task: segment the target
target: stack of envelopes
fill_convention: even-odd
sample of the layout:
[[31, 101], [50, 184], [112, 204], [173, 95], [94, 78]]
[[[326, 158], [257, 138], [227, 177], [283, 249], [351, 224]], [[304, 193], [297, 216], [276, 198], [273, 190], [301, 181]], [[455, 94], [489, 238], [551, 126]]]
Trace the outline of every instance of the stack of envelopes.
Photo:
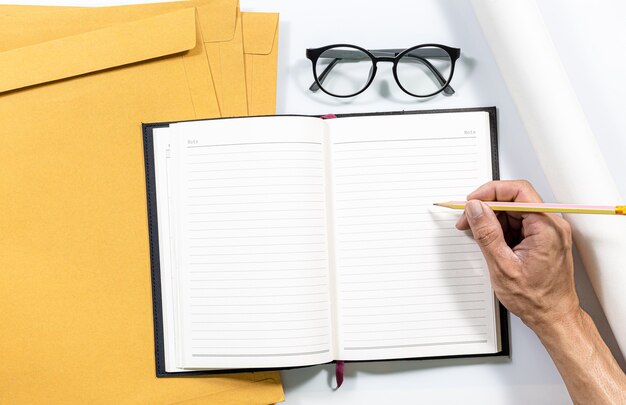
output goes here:
[[275, 109], [278, 14], [240, 12], [237, 0], [198, 0], [181, 2], [102, 8], [0, 6], [0, 313], [0, 403], [125, 404], [273, 403], [284, 398], [278, 375], [273, 372], [186, 378], [155, 378], [152, 306], [141, 123], [227, 116], [273, 114]]

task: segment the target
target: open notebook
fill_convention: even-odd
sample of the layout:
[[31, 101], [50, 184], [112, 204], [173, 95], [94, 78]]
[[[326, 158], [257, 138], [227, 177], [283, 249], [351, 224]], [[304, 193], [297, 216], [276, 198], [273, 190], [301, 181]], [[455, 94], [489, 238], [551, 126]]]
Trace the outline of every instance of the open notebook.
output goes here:
[[453, 228], [459, 213], [432, 205], [439, 200], [463, 200], [468, 192], [497, 176], [495, 108], [347, 115], [332, 119], [302, 116], [252, 117], [144, 125], [144, 135], [153, 279], [157, 372], [160, 376], [206, 370], [277, 368], [311, 365], [340, 360], [377, 360], [469, 355], [508, 354], [506, 316], [494, 296], [485, 263], [470, 235]]

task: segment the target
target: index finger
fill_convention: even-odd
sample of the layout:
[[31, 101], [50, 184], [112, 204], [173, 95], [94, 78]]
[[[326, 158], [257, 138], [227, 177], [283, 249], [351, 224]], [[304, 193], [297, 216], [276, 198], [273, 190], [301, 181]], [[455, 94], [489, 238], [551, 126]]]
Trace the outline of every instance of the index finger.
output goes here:
[[[491, 181], [484, 184], [467, 196], [467, 200], [476, 199], [484, 201], [522, 202], [543, 202], [540, 196], [529, 182], [525, 180], [510, 180], [506, 181]], [[521, 228], [521, 219], [529, 214], [518, 212], [506, 212], [507, 216], [511, 219], [508, 220], [513, 223], [513, 227], [517, 228]], [[458, 229], [463, 230], [468, 229], [467, 217], [463, 214], [459, 219], [456, 225]]]
[[512, 180], [508, 181], [491, 181], [484, 184], [467, 196], [467, 200], [474, 199], [485, 201], [523, 202], [543, 202], [540, 196], [528, 181], [524, 180]]

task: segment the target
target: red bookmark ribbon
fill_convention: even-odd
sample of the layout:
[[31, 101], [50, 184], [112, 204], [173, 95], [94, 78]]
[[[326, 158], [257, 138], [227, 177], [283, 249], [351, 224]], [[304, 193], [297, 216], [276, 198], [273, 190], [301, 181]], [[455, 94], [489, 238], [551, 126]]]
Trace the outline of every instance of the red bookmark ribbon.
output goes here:
[[334, 389], [338, 389], [343, 383], [344, 379], [344, 361], [336, 361], [335, 366], [335, 374], [337, 385], [338, 386]]

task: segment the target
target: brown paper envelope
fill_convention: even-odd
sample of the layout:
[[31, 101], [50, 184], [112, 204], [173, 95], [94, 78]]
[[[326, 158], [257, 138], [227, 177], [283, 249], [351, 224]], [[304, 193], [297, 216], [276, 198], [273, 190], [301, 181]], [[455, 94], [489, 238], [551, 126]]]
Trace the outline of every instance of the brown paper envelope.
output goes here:
[[279, 16], [275, 13], [254, 13], [242, 12], [244, 46], [246, 70], [246, 78], [248, 101], [248, 115], [271, 115], [276, 113], [277, 64], [278, 48], [278, 24]]
[[[241, 22], [241, 17], [238, 7], [238, 0], [218, 0], [204, 1], [199, 0], [190, 2], [179, 2], [96, 8], [80, 7], [0, 6], [0, 12], [14, 18], [16, 27], [34, 24], [32, 17], [39, 17], [45, 38], [56, 38], [57, 32], [47, 21], [63, 18], [76, 18], [77, 24], [66, 28], [73, 32], [81, 32], [81, 27], [89, 23], [93, 27], [102, 27], [112, 23], [168, 11], [185, 7], [189, 7], [190, 3], [196, 6], [200, 29], [200, 33], [209, 64], [210, 73], [202, 73], [210, 79], [205, 87], [213, 87], [218, 107], [211, 106], [211, 114], [205, 114], [205, 118], [217, 115], [212, 111], [219, 108], [221, 116], [248, 116], [248, 106], [246, 88], [246, 77]], [[26, 41], [19, 36], [20, 29], [10, 30], [8, 42], [13, 39], [21, 44], [30, 44], [37, 41], [33, 39]], [[0, 43], [0, 51], [4, 47]]]
[[[117, 24], [109, 20], [90, 31], [79, 32], [60, 26], [48, 37], [33, 42], [28, 33], [39, 26], [21, 26], [24, 42], [10, 48], [2, 33], [12, 22], [5, 12], [0, 13], [0, 35], [3, 39], [0, 58], [0, 137], [4, 146], [0, 158], [0, 231], [0, 359], [0, 403], [165, 404], [224, 393], [225, 401], [247, 401], [254, 396], [259, 404], [275, 401], [283, 395], [276, 373], [258, 373], [208, 377], [156, 379], [155, 374], [152, 311], [144, 176], [140, 122], [192, 119], [206, 114], [198, 113], [193, 91], [202, 96], [201, 88], [189, 74], [189, 63], [201, 65], [207, 54], [198, 50], [195, 8], [188, 7], [169, 13]], [[273, 383], [254, 394], [255, 381], [270, 379]]]
[[[6, 23], [0, 26], [0, 36], [5, 39], [0, 45], [0, 52], [31, 45], [39, 45], [52, 39], [58, 39], [108, 27], [112, 25], [157, 15], [192, 6], [191, 2], [178, 2], [174, 3], [166, 3], [99, 8], [23, 6], [0, 6], [0, 14], [6, 18]], [[219, 117], [220, 113], [209, 65], [204, 56], [206, 51], [203, 42], [198, 40], [201, 35], [197, 29], [196, 47], [183, 56], [189, 78], [190, 91], [197, 118]], [[226, 19], [237, 8], [237, 1], [233, 0], [230, 4], [215, 10], [215, 19]], [[193, 3], [199, 5], [206, 4], [206, 1]], [[30, 27], [26, 31], [23, 27]]]
[[[238, 8], [227, 18], [221, 19], [218, 24], [211, 23], [212, 16], [216, 13], [216, 8], [224, 6], [219, 2], [197, 8], [201, 27], [202, 36], [210, 65], [222, 117], [241, 116], [248, 115], [247, 105], [246, 80], [242, 30], [241, 15]], [[231, 0], [220, 0], [227, 4]]]

